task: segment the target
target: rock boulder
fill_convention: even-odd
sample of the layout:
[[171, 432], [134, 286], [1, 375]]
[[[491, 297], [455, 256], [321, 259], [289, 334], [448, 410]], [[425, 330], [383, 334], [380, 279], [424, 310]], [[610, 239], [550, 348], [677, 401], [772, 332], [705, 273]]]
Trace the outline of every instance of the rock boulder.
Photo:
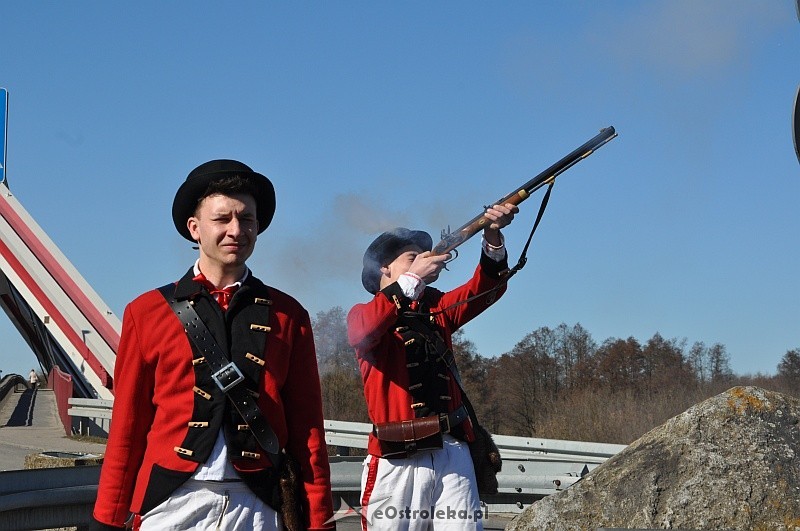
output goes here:
[[606, 528], [778, 530], [800, 530], [800, 399], [754, 387], [736, 387], [692, 407], [646, 434], [564, 491], [547, 497], [533, 504], [510, 523], [506, 530], [578, 530]]

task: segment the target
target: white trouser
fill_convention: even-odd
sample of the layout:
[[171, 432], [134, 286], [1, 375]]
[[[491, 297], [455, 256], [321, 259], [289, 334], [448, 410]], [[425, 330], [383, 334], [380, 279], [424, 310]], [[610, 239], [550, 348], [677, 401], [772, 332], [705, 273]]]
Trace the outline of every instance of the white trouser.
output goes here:
[[249, 531], [275, 531], [281, 529], [281, 521], [279, 515], [261, 500], [242, 482], [220, 482], [190, 480], [174, 491], [168, 499], [141, 517], [141, 530], [169, 531], [200, 530]]
[[484, 514], [481, 510], [474, 470], [468, 445], [446, 434], [442, 449], [423, 451], [406, 458], [390, 459], [367, 456], [364, 462], [361, 485], [362, 529], [377, 530], [483, 530], [482, 519]]

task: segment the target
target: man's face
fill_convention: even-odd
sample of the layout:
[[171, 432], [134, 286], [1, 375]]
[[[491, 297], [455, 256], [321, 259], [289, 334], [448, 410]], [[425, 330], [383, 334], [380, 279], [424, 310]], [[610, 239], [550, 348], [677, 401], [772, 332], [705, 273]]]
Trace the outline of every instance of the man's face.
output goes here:
[[199, 245], [202, 266], [219, 268], [223, 271], [243, 266], [252, 253], [256, 242], [258, 228], [255, 199], [248, 194], [235, 194], [231, 196], [216, 194], [204, 198], [199, 204], [194, 216], [187, 221], [187, 226], [192, 237]]
[[[396, 281], [401, 275], [409, 271], [411, 266], [418, 255], [424, 252], [421, 248], [415, 245], [409, 245], [401, 249], [400, 254], [392, 262], [380, 268], [382, 274], [380, 288], [382, 289]], [[438, 278], [438, 273], [427, 276], [423, 280], [429, 285]]]

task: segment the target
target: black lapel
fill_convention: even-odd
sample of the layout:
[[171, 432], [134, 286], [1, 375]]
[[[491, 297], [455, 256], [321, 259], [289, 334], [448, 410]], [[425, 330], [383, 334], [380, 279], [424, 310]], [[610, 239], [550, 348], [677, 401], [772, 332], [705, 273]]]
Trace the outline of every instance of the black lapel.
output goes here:
[[[230, 323], [232, 332], [231, 358], [243, 372], [249, 381], [257, 384], [261, 378], [261, 371], [265, 368], [259, 361], [266, 361], [266, 344], [269, 333], [258, 327], [263, 326], [271, 326], [269, 317], [270, 309], [270, 297], [268, 288], [259, 280], [250, 274], [241, 287], [233, 296], [226, 317]], [[252, 355], [259, 359], [254, 360]]]
[[176, 300], [184, 300], [189, 299], [194, 301], [194, 308], [198, 315], [204, 322], [221, 349], [230, 360], [230, 353], [229, 342], [222, 311], [217, 303], [202, 284], [193, 280], [194, 276], [193, 268], [190, 268], [184, 276], [177, 282], [175, 293]]

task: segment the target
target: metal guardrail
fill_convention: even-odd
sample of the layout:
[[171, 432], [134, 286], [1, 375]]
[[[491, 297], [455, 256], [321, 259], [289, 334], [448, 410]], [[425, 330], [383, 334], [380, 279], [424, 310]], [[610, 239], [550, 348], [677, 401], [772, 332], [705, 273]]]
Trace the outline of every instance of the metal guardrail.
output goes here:
[[100, 466], [83, 466], [71, 468], [54, 468], [0, 472], [0, 530], [20, 530], [58, 528], [64, 526], [87, 526], [91, 521], [91, 512], [96, 498]]
[[600, 464], [625, 448], [625, 445], [577, 441], [573, 441], [498, 435], [492, 435], [495, 443], [502, 451], [503, 456], [529, 457], [532, 455], [543, 458], [548, 457], [554, 460], [573, 460], [577, 458], [588, 463]]
[[[494, 439], [503, 457], [503, 470], [498, 474], [499, 492], [483, 501], [489, 513], [515, 513], [539, 499], [567, 488], [604, 461], [624, 449], [625, 445], [494, 435]], [[325, 420], [326, 444], [338, 449], [339, 455], [330, 456], [332, 485], [336, 505], [344, 502], [353, 507], [360, 505], [359, 496], [363, 456], [350, 455], [352, 449], [365, 450], [372, 424]], [[113, 401], [107, 400], [74, 398], [69, 400], [71, 416], [88, 418], [96, 422], [110, 420]], [[29, 509], [40, 507], [41, 499], [49, 496], [42, 487], [52, 487], [49, 479], [42, 484], [39, 479], [31, 485], [39, 485], [38, 494], [30, 493], [37, 500], [30, 500]], [[88, 474], [89, 481], [76, 491], [76, 496], [93, 501], [96, 490], [96, 481], [92, 484]], [[0, 528], [4, 529], [2, 516], [7, 504], [2, 484], [8, 482], [0, 472]], [[23, 493], [17, 493], [17, 504], [26, 497]], [[53, 495], [60, 496], [56, 490]]]
[[[499, 435], [492, 436], [504, 459], [535, 459], [539, 461], [556, 461], [586, 464], [590, 469], [624, 449], [625, 445], [601, 443]], [[365, 423], [330, 420], [325, 420], [326, 440], [327, 445], [345, 448], [367, 449], [368, 435], [373, 425]], [[111, 419], [113, 400], [69, 398], [69, 416], [106, 420]]]
[[[533, 501], [567, 488], [604, 461], [624, 449], [626, 445], [493, 435], [494, 440], [503, 458], [503, 469], [498, 475], [499, 493], [484, 500], [490, 512], [519, 512]], [[326, 444], [336, 447], [366, 449], [372, 425], [365, 423], [325, 420]], [[341, 486], [342, 490], [353, 489], [357, 494], [360, 489], [361, 464], [363, 458], [331, 457], [332, 478], [335, 484]]]
[[112, 414], [113, 400], [101, 399], [73, 398], [69, 398], [67, 413], [74, 420], [71, 422], [72, 428], [72, 432], [84, 435], [93, 435], [107, 438]]
[[111, 415], [113, 406], [113, 400], [94, 399], [74, 398], [70, 398], [67, 403], [71, 406], [68, 410], [68, 414], [73, 417], [80, 417], [94, 419], [111, 419]]
[[[498, 435], [492, 435], [493, 439], [504, 457], [527, 458], [534, 457], [544, 459], [572, 461], [576, 459], [590, 463], [599, 464], [624, 449], [626, 445], [600, 443]], [[325, 420], [326, 442], [330, 445], [366, 449], [367, 445], [368, 435], [372, 429], [372, 425], [367, 423]]]

